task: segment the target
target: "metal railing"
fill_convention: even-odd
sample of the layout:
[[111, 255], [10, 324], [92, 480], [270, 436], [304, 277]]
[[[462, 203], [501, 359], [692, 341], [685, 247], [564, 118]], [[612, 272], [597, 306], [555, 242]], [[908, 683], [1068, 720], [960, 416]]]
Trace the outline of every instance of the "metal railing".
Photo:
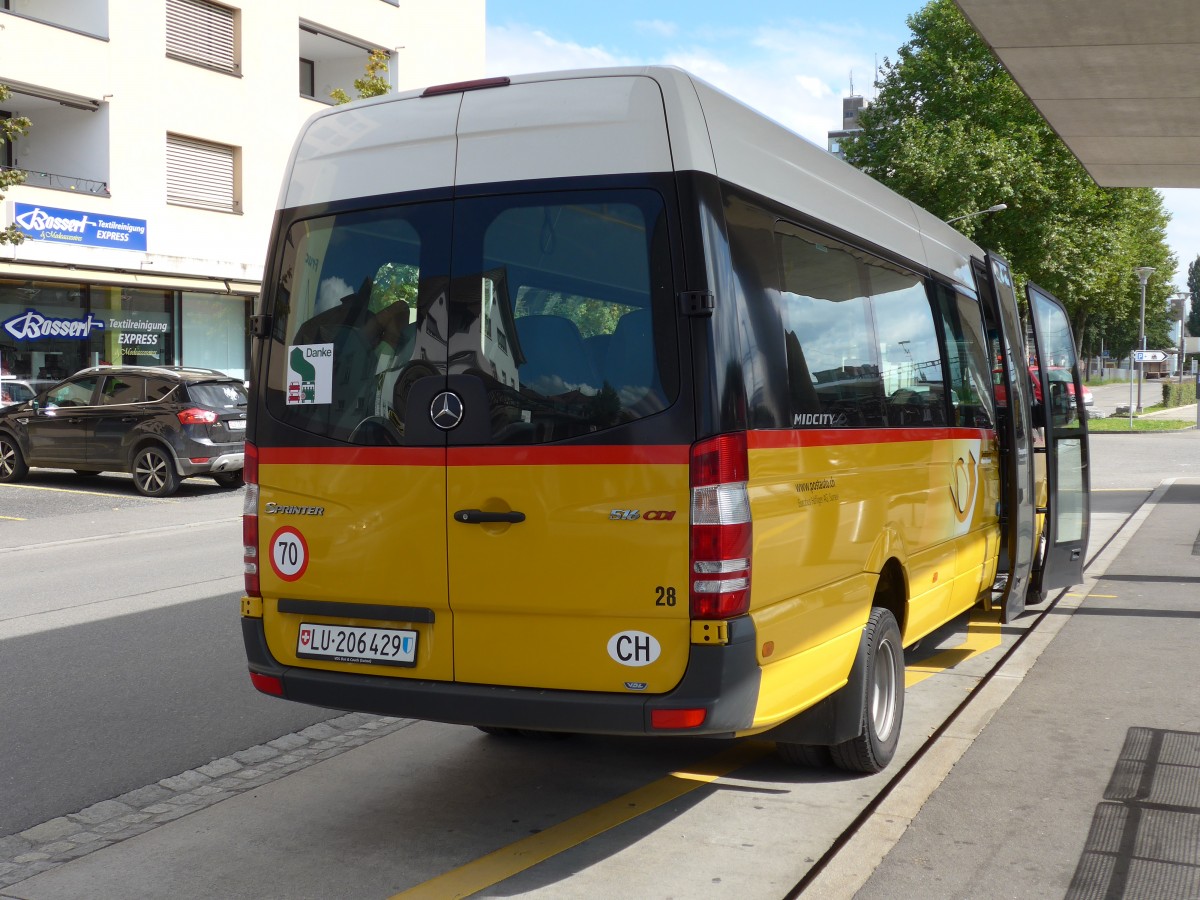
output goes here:
[[25, 168], [0, 165], [0, 170], [22, 172], [25, 176], [24, 186], [38, 187], [66, 192], [111, 197], [107, 182], [83, 177], [46, 172]]

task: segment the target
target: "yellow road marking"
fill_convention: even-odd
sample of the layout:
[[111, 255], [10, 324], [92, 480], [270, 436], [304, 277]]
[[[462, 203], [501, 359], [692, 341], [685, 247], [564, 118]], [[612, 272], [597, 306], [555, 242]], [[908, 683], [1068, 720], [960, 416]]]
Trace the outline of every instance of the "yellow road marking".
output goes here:
[[702, 761], [689, 770], [678, 771], [540, 832], [495, 851], [474, 861], [393, 896], [391, 900], [418, 898], [462, 898], [483, 890], [615, 827], [642, 815], [771, 753], [774, 745], [761, 742], [745, 742]]
[[[483, 890], [576, 846], [604, 832], [644, 814], [769, 754], [774, 745], [761, 742], [745, 742], [701, 762], [691, 770], [678, 771], [531, 836], [525, 838], [393, 896], [389, 900], [435, 900], [466, 897]], [[906, 687], [910, 687], [966, 660], [999, 646], [1002, 640], [1002, 627], [998, 611], [987, 612], [976, 606], [970, 617], [966, 636], [961, 644], [941, 651], [906, 669]]]
[[978, 605], [971, 613], [966, 636], [961, 644], [940, 651], [916, 664], [907, 666], [905, 683], [908, 688], [975, 656], [999, 646], [1002, 639], [1001, 625], [998, 611], [986, 611]]
[[4, 520], [15, 521], [25, 521], [25, 519], [21, 517], [5, 516], [0, 516], [0, 519]]
[[[69, 489], [25, 484], [8, 484], [1, 486], [6, 488], [38, 491], [59, 492], [73, 494], [83, 494], [102, 497], [131, 498], [131, 494], [119, 494], [104, 492], [82, 490], [73, 488]], [[155, 498], [137, 495], [136, 499], [172, 503], [179, 502], [172, 498]]]

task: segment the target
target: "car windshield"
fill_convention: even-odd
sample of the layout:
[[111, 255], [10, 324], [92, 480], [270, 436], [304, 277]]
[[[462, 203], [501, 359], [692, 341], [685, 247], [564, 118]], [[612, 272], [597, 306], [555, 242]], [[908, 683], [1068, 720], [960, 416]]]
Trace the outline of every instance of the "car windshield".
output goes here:
[[240, 382], [230, 381], [228, 382], [212, 382], [192, 384], [188, 386], [188, 392], [193, 401], [211, 409], [230, 409], [245, 408], [247, 404], [247, 396], [244, 386]]

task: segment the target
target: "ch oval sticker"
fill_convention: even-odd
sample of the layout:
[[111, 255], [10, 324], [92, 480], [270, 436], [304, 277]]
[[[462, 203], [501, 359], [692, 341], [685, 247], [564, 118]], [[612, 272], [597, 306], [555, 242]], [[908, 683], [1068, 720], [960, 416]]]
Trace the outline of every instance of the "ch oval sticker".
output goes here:
[[608, 654], [615, 661], [622, 665], [633, 667], [639, 667], [651, 664], [659, 658], [661, 651], [660, 642], [652, 635], [639, 631], [624, 631], [611, 637], [607, 645]]

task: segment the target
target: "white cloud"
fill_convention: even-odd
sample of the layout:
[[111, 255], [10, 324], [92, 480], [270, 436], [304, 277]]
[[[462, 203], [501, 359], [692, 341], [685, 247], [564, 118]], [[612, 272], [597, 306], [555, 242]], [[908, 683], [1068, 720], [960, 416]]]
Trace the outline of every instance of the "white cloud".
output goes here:
[[1164, 200], [1164, 206], [1173, 216], [1166, 230], [1168, 243], [1177, 257], [1178, 266], [1174, 279], [1175, 289], [1182, 291], [1187, 291], [1187, 268], [1200, 254], [1200, 189], [1164, 189], [1160, 190]]
[[637, 60], [615, 54], [599, 46], [585, 46], [572, 42], [558, 40], [540, 30], [522, 26], [511, 25], [507, 26], [487, 26], [487, 75], [495, 76], [578, 68], [588, 68], [638, 64]]
[[634, 27], [636, 31], [642, 34], [649, 34], [657, 37], [668, 38], [675, 37], [678, 33], [679, 27], [676, 23], [659, 20], [642, 20], [634, 22]]

